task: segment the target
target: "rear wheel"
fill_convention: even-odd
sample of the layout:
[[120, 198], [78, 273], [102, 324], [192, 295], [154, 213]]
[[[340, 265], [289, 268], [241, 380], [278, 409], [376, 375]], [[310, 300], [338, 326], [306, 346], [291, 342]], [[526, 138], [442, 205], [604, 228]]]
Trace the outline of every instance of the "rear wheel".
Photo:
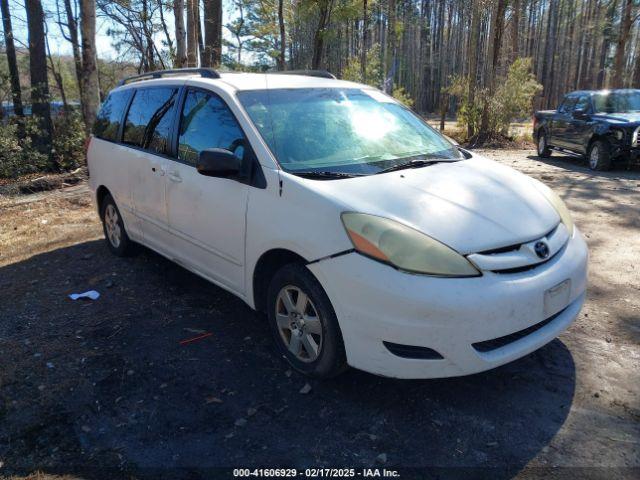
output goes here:
[[605, 141], [597, 140], [592, 143], [588, 152], [588, 160], [590, 169], [598, 171], [605, 171], [611, 169], [611, 157], [609, 144]]
[[550, 148], [548, 143], [547, 134], [543, 131], [541, 131], [538, 136], [537, 143], [537, 150], [538, 156], [542, 158], [546, 158], [550, 157], [552, 152]]
[[102, 203], [101, 216], [103, 224], [103, 228], [107, 245], [111, 252], [118, 256], [128, 256], [136, 252], [136, 245], [129, 237], [126, 232], [122, 218], [113, 198], [109, 193], [104, 198]]
[[307, 375], [322, 378], [329, 378], [339, 374], [347, 368], [343, 342], [336, 315], [330, 302], [321, 285], [303, 264], [289, 264], [280, 269], [273, 278], [269, 286], [267, 305], [270, 324], [278, 349], [295, 369]]

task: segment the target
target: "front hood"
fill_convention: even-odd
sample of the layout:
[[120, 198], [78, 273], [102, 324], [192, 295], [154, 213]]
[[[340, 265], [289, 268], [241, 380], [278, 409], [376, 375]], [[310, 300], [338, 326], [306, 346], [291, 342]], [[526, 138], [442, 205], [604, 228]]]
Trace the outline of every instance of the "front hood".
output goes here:
[[464, 254], [473, 253], [529, 241], [544, 236], [557, 225], [560, 219], [556, 211], [534, 185], [532, 179], [510, 168], [480, 157], [475, 156], [469, 160], [435, 164], [431, 166], [357, 178], [331, 181], [319, 181], [309, 180], [317, 190], [340, 204], [344, 210], [371, 214], [393, 219], [427, 234]]
[[640, 123], [640, 112], [624, 112], [620, 113], [595, 114], [591, 117], [594, 118], [604, 120], [615, 123]]

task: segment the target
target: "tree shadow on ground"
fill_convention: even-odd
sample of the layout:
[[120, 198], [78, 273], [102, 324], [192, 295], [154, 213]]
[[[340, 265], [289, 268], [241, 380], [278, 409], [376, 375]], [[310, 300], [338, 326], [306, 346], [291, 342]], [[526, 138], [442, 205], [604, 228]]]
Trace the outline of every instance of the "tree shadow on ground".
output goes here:
[[588, 166], [587, 160], [582, 157], [572, 155], [553, 152], [552, 156], [547, 158], [543, 158], [536, 155], [529, 155], [525, 158], [535, 161], [570, 171], [584, 173], [591, 176], [612, 179], [627, 179], [631, 180], [640, 179], [640, 166], [631, 164], [626, 161], [617, 161], [613, 163], [611, 171], [599, 171], [591, 170]]
[[[489, 372], [461, 378], [419, 381], [391, 380], [352, 370], [331, 381], [312, 381], [292, 372], [274, 352], [266, 321], [235, 297], [146, 249], [135, 258], [120, 259], [110, 255], [102, 241], [93, 241], [45, 253], [0, 269], [0, 423], [0, 455], [9, 474], [41, 469], [46, 472], [83, 474], [90, 478], [113, 478], [125, 472], [139, 478], [214, 478], [218, 467], [316, 466], [353, 467], [373, 466], [381, 453], [386, 455], [388, 467], [493, 468], [491, 478], [511, 478], [547, 445], [564, 423], [574, 397], [575, 369], [572, 355], [559, 339], [521, 360]], [[92, 288], [102, 293], [98, 301], [70, 301], [66, 295]], [[214, 335], [183, 345], [180, 341], [198, 336], [207, 331]], [[307, 395], [298, 392], [308, 381], [313, 388]]]

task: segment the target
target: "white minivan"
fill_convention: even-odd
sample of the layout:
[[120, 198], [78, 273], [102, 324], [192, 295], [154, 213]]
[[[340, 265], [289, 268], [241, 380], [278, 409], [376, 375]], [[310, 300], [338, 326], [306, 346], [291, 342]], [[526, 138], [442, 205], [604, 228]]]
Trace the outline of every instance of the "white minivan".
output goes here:
[[588, 253], [585, 242], [561, 199], [542, 183], [452, 144], [403, 105], [373, 87], [334, 79], [328, 72], [311, 71], [282, 74], [219, 73], [209, 69], [186, 69], [151, 73], [123, 80], [108, 96], [99, 113], [87, 152], [90, 180], [110, 251], [125, 256], [141, 243], [243, 299], [250, 307], [266, 313], [278, 348], [294, 368], [311, 376], [328, 377], [340, 373], [348, 365], [380, 375], [402, 378], [427, 378], [465, 375], [499, 366], [529, 353], [556, 338], [577, 316], [585, 299]]

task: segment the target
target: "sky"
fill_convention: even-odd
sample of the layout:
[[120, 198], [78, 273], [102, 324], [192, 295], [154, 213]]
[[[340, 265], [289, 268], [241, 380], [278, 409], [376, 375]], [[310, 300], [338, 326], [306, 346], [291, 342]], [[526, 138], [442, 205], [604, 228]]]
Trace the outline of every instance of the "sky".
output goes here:
[[[61, 55], [71, 55], [71, 45], [61, 34], [57, 22], [56, 0], [43, 0], [42, 2], [45, 13], [47, 26], [47, 37], [51, 53]], [[96, 22], [96, 44], [98, 55], [101, 59], [110, 60], [118, 58], [118, 53], [112, 45], [112, 39], [106, 34], [111, 24], [109, 19], [101, 18], [98, 11]], [[12, 16], [12, 24], [17, 47], [26, 47], [28, 40], [24, 0], [8, 0]], [[231, 0], [223, 0], [223, 25], [230, 23], [232, 16]], [[169, 28], [170, 35], [174, 36], [174, 18], [172, 12], [165, 12], [165, 19]], [[223, 28], [223, 36], [231, 40], [231, 36], [226, 28]], [[158, 46], [164, 35], [157, 35]], [[64, 3], [60, 0], [61, 8]]]

